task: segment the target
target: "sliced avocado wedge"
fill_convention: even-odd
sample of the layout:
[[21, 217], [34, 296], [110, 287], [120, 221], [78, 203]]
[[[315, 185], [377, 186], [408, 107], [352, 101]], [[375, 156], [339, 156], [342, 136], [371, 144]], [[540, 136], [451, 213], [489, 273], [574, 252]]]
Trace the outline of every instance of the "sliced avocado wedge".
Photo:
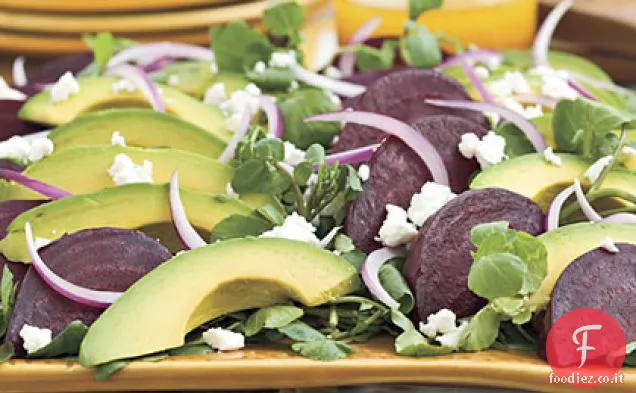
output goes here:
[[[40, 93], [30, 98], [22, 107], [19, 113], [19, 117], [25, 120], [51, 125], [58, 125], [66, 123], [84, 113], [111, 108], [145, 108], [149, 107], [148, 101], [138, 89], [132, 92], [124, 91], [115, 92], [113, 85], [120, 79], [112, 77], [79, 78], [80, 91], [61, 102], [53, 102], [48, 91]], [[175, 89], [165, 86], [159, 86], [160, 92], [168, 112], [202, 128], [227, 143], [231, 138], [232, 134], [225, 129], [223, 113], [217, 107], [205, 104]]]
[[150, 109], [140, 108], [124, 108], [120, 109], [112, 109], [81, 115], [69, 122], [54, 129], [47, 137], [53, 141], [56, 152], [71, 147], [86, 145], [111, 145], [111, 139], [114, 131], [118, 131], [125, 140], [127, 146], [153, 148], [165, 147], [183, 150], [201, 154], [207, 157], [217, 158], [223, 151], [226, 144], [218, 137], [191, 123], [171, 114], [157, 112]]
[[[71, 196], [41, 205], [22, 214], [12, 221], [8, 227], [6, 237], [0, 241], [0, 252], [10, 261], [29, 263], [30, 259], [26, 249], [24, 226], [28, 221], [31, 225], [35, 236], [47, 239], [54, 240], [67, 233], [71, 233], [84, 229], [103, 227], [134, 229], [153, 227], [152, 235], [159, 238], [165, 246], [173, 246], [175, 234], [171, 226], [171, 217], [169, 209], [168, 185], [131, 184], [102, 190], [89, 194]], [[182, 188], [180, 195], [191, 223], [202, 232], [203, 237], [208, 239], [210, 230], [221, 220], [233, 214], [250, 215], [254, 209], [237, 199], [221, 195], [208, 194]], [[161, 223], [170, 230], [158, 231], [155, 226]]]
[[247, 238], [221, 242], [191, 251], [175, 257], [149, 273], [131, 287], [92, 325], [82, 343], [80, 354], [80, 363], [86, 366], [94, 366], [116, 360], [148, 354], [183, 345], [185, 336], [189, 331], [214, 318], [235, 311], [268, 306], [294, 300], [309, 306], [318, 306], [355, 290], [358, 285], [356, 269], [346, 260], [318, 247], [301, 242], [284, 239], [263, 239]]
[[[71, 147], [57, 152], [31, 165], [22, 172], [26, 175], [74, 194], [84, 194], [116, 186], [108, 172], [118, 154], [124, 154], [130, 157], [135, 164], [141, 165], [144, 160], [151, 161], [153, 168], [153, 179], [155, 184], [164, 184], [170, 182], [170, 177], [175, 170], [179, 171], [182, 186], [186, 188], [216, 194], [226, 193], [228, 183], [232, 179], [233, 170], [228, 166], [220, 163], [214, 159], [186, 151], [171, 149], [149, 149], [130, 147], [100, 145]], [[0, 197], [4, 199], [42, 199], [41, 195], [14, 183], [1, 182]]]

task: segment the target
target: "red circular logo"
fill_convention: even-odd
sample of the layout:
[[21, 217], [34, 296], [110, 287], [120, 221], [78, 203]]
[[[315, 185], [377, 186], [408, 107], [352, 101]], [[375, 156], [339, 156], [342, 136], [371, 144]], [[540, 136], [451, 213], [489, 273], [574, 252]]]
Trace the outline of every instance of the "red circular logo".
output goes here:
[[548, 361], [553, 371], [550, 377], [550, 383], [565, 383], [583, 388], [590, 388], [608, 383], [622, 383], [622, 376], [620, 370], [626, 355], [626, 342], [624, 333], [619, 325], [611, 316], [599, 310], [588, 308], [582, 308], [571, 311], [559, 318], [549, 331], [546, 344], [546, 350]]

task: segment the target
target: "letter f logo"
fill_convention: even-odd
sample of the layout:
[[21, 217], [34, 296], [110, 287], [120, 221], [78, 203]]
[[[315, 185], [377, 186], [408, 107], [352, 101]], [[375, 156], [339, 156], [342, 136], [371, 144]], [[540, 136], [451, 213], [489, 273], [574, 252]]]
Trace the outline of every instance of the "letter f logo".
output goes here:
[[[574, 331], [572, 336], [572, 340], [576, 345], [580, 345], [576, 350], [581, 352], [581, 362], [578, 368], [582, 368], [587, 360], [587, 352], [597, 348], [588, 345], [588, 331], [593, 330], [601, 330], [603, 325], [586, 325], [579, 328]], [[579, 333], [582, 333], [582, 339], [580, 343], [577, 337]]]

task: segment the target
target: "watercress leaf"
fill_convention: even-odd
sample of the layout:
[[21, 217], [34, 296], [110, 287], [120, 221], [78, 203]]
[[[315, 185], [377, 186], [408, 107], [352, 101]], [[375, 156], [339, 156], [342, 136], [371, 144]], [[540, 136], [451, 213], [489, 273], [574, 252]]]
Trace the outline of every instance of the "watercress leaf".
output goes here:
[[496, 221], [477, 225], [472, 228], [470, 234], [470, 239], [471, 243], [477, 247], [479, 247], [483, 239], [495, 233], [500, 233], [507, 232], [510, 224], [506, 221]]
[[522, 325], [527, 323], [531, 320], [532, 316], [532, 312], [529, 310], [525, 310], [512, 317], [512, 323], [516, 325]]
[[397, 354], [404, 356], [420, 357], [427, 356], [434, 356], [448, 354], [454, 351], [452, 347], [431, 344], [423, 335], [416, 330], [410, 330], [404, 332], [397, 337], [395, 341], [395, 350]]
[[186, 356], [199, 355], [203, 355], [213, 352], [212, 348], [205, 344], [199, 344], [197, 345], [189, 345], [169, 350], [168, 352], [170, 356]]
[[211, 231], [210, 242], [212, 243], [219, 241], [237, 238], [242, 238], [250, 236], [257, 236], [275, 227], [272, 223], [262, 218], [254, 216], [248, 216], [236, 214], [233, 214], [218, 222]]
[[491, 300], [500, 297], [510, 297], [519, 294], [524, 286], [524, 279], [528, 271], [528, 267], [521, 258], [516, 255], [508, 253], [496, 253], [477, 258], [471, 267], [468, 277], [468, 286], [471, 291], [481, 297]]
[[362, 186], [362, 182], [358, 174], [357, 170], [350, 165], [344, 165], [342, 171], [342, 172], [346, 171], [346, 181], [347, 199], [350, 200], [355, 199], [363, 190]]
[[293, 175], [295, 180], [297, 184], [301, 185], [305, 185], [308, 181], [313, 173], [313, 165], [309, 162], [305, 161], [298, 164], [294, 169]]
[[137, 360], [145, 362], [157, 362], [161, 361], [165, 359], [169, 356], [168, 353], [162, 352], [154, 354], [139, 357]]
[[15, 292], [16, 284], [14, 284], [14, 276], [5, 263], [3, 268], [2, 277], [0, 281], [0, 304], [2, 304], [2, 308], [0, 311], [0, 338], [3, 337], [9, 324], [12, 315], [15, 298]]
[[409, 0], [409, 19], [414, 21], [418, 19], [421, 14], [427, 11], [439, 8], [443, 5], [443, 0]]
[[362, 251], [356, 250], [352, 250], [354, 251], [347, 252], [342, 254], [342, 257], [354, 266], [359, 273], [363, 264], [366, 258], [366, 256]]
[[49, 344], [35, 352], [27, 355], [30, 358], [52, 358], [62, 356], [71, 356], [79, 354], [80, 345], [89, 328], [85, 324], [78, 320], [70, 322], [58, 335], [57, 334]]
[[[629, 366], [636, 366], [636, 341], [627, 344], [626, 349], [626, 356], [624, 361], [624, 365]], [[1, 361], [1, 355], [0, 356], [0, 363]], [[0, 352], [1, 353], [1, 349]]]
[[527, 294], [532, 293], [538, 290], [546, 276], [548, 268], [547, 259], [547, 250], [545, 246], [540, 240], [525, 232], [517, 231], [513, 242], [514, 248], [514, 253], [522, 259], [527, 266], [528, 270], [524, 280], [523, 289], [520, 294]]
[[344, 234], [339, 234], [335, 237], [334, 244], [334, 249], [341, 253], [347, 253], [355, 250], [356, 249], [351, 238]]
[[287, 98], [279, 102], [279, 107], [284, 120], [285, 134], [285, 139], [291, 142], [301, 149], [305, 149], [314, 144], [319, 144], [325, 146], [329, 146], [336, 135], [340, 132], [341, 126], [339, 122], [313, 122], [307, 123], [303, 120], [313, 115], [338, 111], [339, 107], [326, 92], [320, 89], [310, 88], [301, 88]]
[[129, 360], [117, 360], [108, 363], [97, 366], [95, 370], [95, 380], [100, 381], [104, 381], [114, 374], [118, 372], [130, 364], [132, 362]]
[[263, 205], [257, 209], [258, 213], [260, 214], [269, 221], [275, 226], [282, 225], [287, 215], [282, 205], [277, 200], [276, 202], [270, 203]]
[[400, 43], [396, 40], [385, 40], [380, 48], [377, 48], [362, 44], [357, 44], [354, 48], [356, 55], [356, 63], [358, 70], [363, 71], [361, 72], [367, 71], [389, 69], [393, 67], [397, 48]]
[[276, 305], [259, 309], [248, 318], [245, 324], [244, 331], [245, 335], [249, 337], [258, 334], [263, 328], [272, 329], [277, 329], [285, 326], [302, 317], [304, 313], [302, 309], [291, 305]]
[[351, 347], [341, 342], [339, 342], [329, 339], [323, 339], [309, 342], [300, 342], [292, 344], [292, 350], [310, 359], [324, 361], [330, 361], [347, 357], [353, 351]]
[[109, 32], [101, 32], [95, 35], [89, 34], [85, 34], [81, 37], [84, 43], [93, 53], [93, 61], [91, 65], [81, 72], [81, 76], [97, 76], [103, 72], [107, 64], [116, 52], [136, 44], [134, 41], [127, 39], [115, 37]]
[[278, 332], [295, 341], [306, 342], [319, 341], [325, 338], [324, 335], [307, 324], [299, 320], [296, 320], [286, 325], [279, 327]]
[[495, 311], [499, 313], [507, 316], [511, 318], [517, 316], [524, 304], [524, 300], [522, 298], [514, 297], [500, 297], [492, 300], [491, 305]]
[[243, 73], [246, 69], [251, 70], [258, 61], [268, 62], [272, 52], [273, 48], [266, 36], [243, 21], [236, 21], [221, 27], [213, 27], [210, 31], [211, 47], [215, 55], [216, 62], [220, 71]]
[[407, 21], [405, 25], [405, 33], [400, 40], [400, 51], [403, 58], [407, 64], [421, 68], [431, 68], [439, 64], [442, 59], [442, 53], [436, 37], [425, 27], [411, 21]]
[[394, 266], [390, 264], [384, 264], [379, 271], [379, 277], [381, 285], [388, 292], [391, 297], [400, 303], [400, 311], [406, 314], [410, 313], [414, 306], [414, 297], [408, 285], [399, 270]]
[[469, 351], [480, 351], [489, 348], [495, 341], [498, 335], [500, 324], [500, 318], [497, 312], [490, 306], [486, 306], [472, 317], [467, 328], [465, 329], [460, 342], [463, 342], [462, 349]]
[[285, 156], [285, 149], [282, 141], [278, 139], [272, 138], [266, 138], [258, 141], [254, 144], [254, 149], [255, 157], [263, 159], [272, 159], [278, 161], [282, 161]]
[[263, 16], [263, 22], [266, 28], [272, 35], [280, 37], [288, 37], [294, 39], [297, 35], [301, 28], [304, 20], [304, 8], [295, 1], [287, 1], [277, 3], [265, 9]]
[[531, 351], [536, 352], [537, 348], [537, 334], [533, 331], [529, 331], [526, 327], [514, 324], [510, 322], [503, 322], [500, 324], [499, 333], [496, 343], [499, 348]]
[[510, 122], [502, 122], [495, 130], [496, 134], [504, 138], [506, 142], [505, 147], [505, 153], [508, 158], [512, 158], [527, 154], [535, 153], [536, 151], [532, 144], [526, 136], [517, 126]]
[[0, 364], [7, 361], [11, 359], [15, 354], [14, 348], [12, 343], [8, 341], [7, 341], [0, 345]]
[[262, 72], [258, 72], [252, 69], [247, 71], [245, 75], [248, 80], [256, 85], [263, 90], [271, 92], [285, 92], [290, 88], [292, 83], [295, 79], [295, 76], [292, 70], [288, 68], [275, 68], [271, 67]]
[[318, 144], [313, 144], [307, 148], [305, 156], [305, 160], [313, 164], [319, 164], [324, 162], [325, 154], [325, 149], [322, 145]]
[[281, 175], [273, 165], [266, 161], [258, 159], [250, 159], [239, 166], [236, 171], [232, 180], [232, 187], [237, 193], [242, 194], [247, 193], [280, 194], [286, 190], [291, 186], [291, 181], [285, 176]]

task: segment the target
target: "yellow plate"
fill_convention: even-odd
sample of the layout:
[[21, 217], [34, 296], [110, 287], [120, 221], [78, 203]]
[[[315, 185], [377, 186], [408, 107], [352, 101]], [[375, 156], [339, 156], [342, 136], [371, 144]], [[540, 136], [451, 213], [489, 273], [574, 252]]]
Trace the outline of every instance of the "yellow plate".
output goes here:
[[[356, 351], [352, 358], [331, 362], [313, 361], [299, 357], [282, 345], [256, 348], [248, 350], [203, 356], [171, 358], [156, 363], [146, 362], [135, 362], [106, 382], [94, 382], [93, 371], [61, 361], [13, 361], [0, 365], [0, 388], [4, 393], [19, 392], [76, 392], [154, 390], [203, 390], [302, 388], [385, 383], [449, 384], [510, 388], [544, 392], [566, 393], [582, 392], [578, 387], [549, 384], [550, 366], [531, 354], [491, 351], [472, 354], [460, 354], [441, 357], [417, 358], [400, 357], [392, 353], [392, 342], [387, 338], [382, 338], [369, 343], [355, 347]], [[624, 385], [606, 385], [586, 391], [610, 393], [636, 392], [636, 370], [624, 369]]]
[[[0, 11], [0, 26], [3, 30], [33, 33], [77, 34], [91, 32], [109, 31], [117, 34], [136, 33], [152, 33], [174, 31], [206, 27], [239, 19], [247, 20], [260, 18], [268, 1], [253, 1], [252, 2], [200, 9], [181, 11], [158, 12], [115, 15], [77, 15], [20, 13], [13, 11]], [[319, 4], [324, 4], [325, 0], [297, 0], [304, 7], [313, 7]]]
[[172, 9], [196, 6], [204, 6], [208, 5], [232, 2], [238, 0], [109, 0], [107, 1], [99, 0], [0, 0], [0, 7], [4, 7], [23, 10], [37, 11], [74, 12], [82, 13], [91, 12], [115, 12], [166, 9]]

